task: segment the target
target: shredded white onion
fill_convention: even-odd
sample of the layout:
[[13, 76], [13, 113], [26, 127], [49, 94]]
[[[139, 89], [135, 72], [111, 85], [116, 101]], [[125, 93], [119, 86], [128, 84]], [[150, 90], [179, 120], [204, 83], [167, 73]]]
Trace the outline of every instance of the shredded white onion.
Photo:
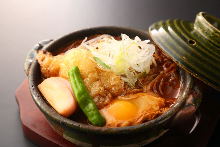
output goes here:
[[90, 50], [93, 55], [94, 56], [98, 58], [103, 62], [108, 65], [113, 72], [121, 76], [123, 80], [132, 86], [134, 86], [137, 80], [138, 76], [142, 73], [146, 73], [146, 74], [150, 71], [150, 67], [153, 62], [154, 64], [154, 59], [153, 55], [155, 51], [155, 47], [153, 44], [149, 44], [150, 40], [145, 40], [141, 41], [141, 40], [137, 35], [134, 40], [129, 38], [130, 37], [125, 34], [121, 34], [121, 40], [115, 40], [114, 37], [110, 36], [111, 35], [104, 34], [88, 41], [84, 40], [81, 45], [82, 46]]

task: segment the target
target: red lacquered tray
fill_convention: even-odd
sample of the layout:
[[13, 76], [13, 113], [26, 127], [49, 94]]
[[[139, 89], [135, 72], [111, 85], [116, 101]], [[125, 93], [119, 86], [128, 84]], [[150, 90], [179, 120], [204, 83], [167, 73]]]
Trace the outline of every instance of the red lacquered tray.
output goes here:
[[19, 106], [20, 113], [20, 117], [24, 134], [26, 137], [35, 143], [40, 146], [50, 146], [57, 147], [55, 146], [70, 147], [75, 146], [75, 145], [66, 140], [56, 133], [53, 130], [48, 123], [46, 119], [42, 113], [35, 104], [30, 94], [27, 80], [24, 80], [24, 81], [16, 91], [16, 99]]
[[[19, 106], [20, 113], [20, 117], [23, 130], [25, 136], [36, 144], [40, 146], [44, 146], [51, 147], [49, 146], [57, 147], [55, 146], [70, 147], [75, 147], [77, 146], [64, 139], [55, 132], [53, 130], [48, 123], [44, 116], [37, 107], [34, 102], [30, 94], [28, 86], [28, 81], [24, 80], [22, 84], [17, 88], [16, 93], [16, 99]], [[174, 147], [184, 147], [188, 146], [193, 147], [204, 147], [207, 145], [208, 141], [212, 134], [217, 122], [220, 117], [220, 102], [213, 98], [212, 99], [208, 93], [203, 99], [200, 109], [202, 116], [201, 120], [199, 124], [193, 133], [188, 135], [177, 134], [177, 133], [171, 131], [159, 139], [149, 145], [149, 147], [162, 147], [160, 146], [167, 147], [165, 146]]]

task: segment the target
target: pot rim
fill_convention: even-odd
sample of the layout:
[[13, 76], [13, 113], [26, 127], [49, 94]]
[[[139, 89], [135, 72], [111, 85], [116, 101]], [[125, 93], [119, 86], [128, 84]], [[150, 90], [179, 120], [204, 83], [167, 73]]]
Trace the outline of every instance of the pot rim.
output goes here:
[[[113, 128], [103, 127], [99, 127], [85, 124], [77, 122], [68, 118], [66, 118], [60, 115], [48, 104], [46, 102], [38, 89], [35, 81], [37, 77], [36, 72], [40, 68], [38, 63], [35, 59], [30, 67], [30, 71], [28, 77], [30, 91], [35, 103], [42, 112], [48, 117], [53, 120], [70, 128], [89, 133], [102, 134], [122, 134], [133, 133], [143, 131], [154, 126], [158, 126], [165, 122], [175, 114], [181, 107], [184, 103], [192, 87], [193, 81], [192, 77], [188, 73], [183, 70], [179, 68], [180, 77], [180, 91], [181, 95], [179, 94], [176, 102], [169, 110], [158, 117], [154, 119], [141, 124], [137, 125], [122, 127]], [[96, 27], [84, 29], [70, 33], [59, 38], [54, 41], [48, 46], [47, 46], [45, 50], [52, 51], [52, 47], [59, 45], [63, 41], [71, 37], [74, 37], [74, 39], [72, 38], [69, 40], [73, 41], [77, 39], [82, 39], [79, 37], [86, 37], [85, 34], [90, 35], [99, 34], [93, 32], [100, 32], [100, 34], [105, 34], [103, 33], [109, 32], [109, 34], [114, 34], [111, 32], [121, 33], [125, 32], [129, 32], [132, 34], [139, 34], [144, 37], [149, 39], [148, 33], [141, 30], [122, 27], [108, 26], [104, 26], [102, 27]]]

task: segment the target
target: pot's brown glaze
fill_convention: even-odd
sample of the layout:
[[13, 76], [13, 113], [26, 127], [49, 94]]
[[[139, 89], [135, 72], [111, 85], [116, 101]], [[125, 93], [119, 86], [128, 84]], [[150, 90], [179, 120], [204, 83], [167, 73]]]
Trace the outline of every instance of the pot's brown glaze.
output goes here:
[[[44, 41], [39, 43], [29, 54], [25, 64], [25, 71], [29, 78], [30, 91], [34, 100], [36, 104], [46, 117], [50, 124], [54, 129], [58, 133], [68, 140], [78, 145], [83, 146], [140, 146], [148, 144], [162, 135], [168, 130], [172, 128], [178, 128], [178, 126], [181, 126], [181, 119], [189, 117], [188, 121], [192, 122], [188, 128], [188, 132], [192, 131], [199, 119], [195, 117], [195, 113], [201, 100], [201, 92], [195, 84], [194, 85], [193, 79], [188, 73], [181, 69], [179, 70], [180, 82], [180, 91], [177, 97], [177, 101], [170, 109], [170, 110], [153, 120], [140, 124], [140, 125], [117, 128], [98, 127], [80, 123], [74, 121], [67, 118], [63, 117], [56, 112], [50, 105], [48, 105], [40, 93], [37, 87], [41, 80], [41, 74], [39, 65], [37, 61], [33, 59], [36, 53], [36, 50], [43, 49], [51, 52], [55, 52], [66, 45], [76, 40], [82, 39], [88, 36], [91, 36], [97, 34], [109, 34], [114, 36], [118, 36], [122, 33], [124, 33], [131, 37], [139, 36], [142, 39], [149, 39], [148, 34], [143, 31], [125, 28], [117, 27], [99, 27], [97, 28], [92, 28], [86, 29], [79, 31], [74, 32], [64, 36], [52, 42], [48, 41]], [[50, 42], [47, 46], [46, 44]]]

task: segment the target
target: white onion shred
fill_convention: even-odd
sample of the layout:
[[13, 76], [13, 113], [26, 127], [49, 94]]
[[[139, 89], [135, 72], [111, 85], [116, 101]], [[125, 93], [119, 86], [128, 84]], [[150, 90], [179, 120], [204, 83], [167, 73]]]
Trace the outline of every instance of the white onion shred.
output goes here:
[[150, 70], [150, 67], [153, 62], [154, 64], [154, 59], [153, 55], [155, 51], [155, 47], [153, 44], [149, 44], [150, 40], [146, 40], [142, 41], [141, 40], [137, 35], [134, 40], [129, 38], [130, 37], [125, 34], [121, 34], [121, 40], [115, 40], [114, 37], [110, 36], [111, 35], [104, 34], [88, 41], [84, 40], [81, 45], [82, 46], [90, 50], [93, 55], [94, 56], [98, 58], [107, 65], [110, 66], [110, 70], [112, 70], [115, 74], [120, 75], [123, 80], [129, 84], [129, 85], [134, 86], [140, 74], [145, 73], [147, 74]]

